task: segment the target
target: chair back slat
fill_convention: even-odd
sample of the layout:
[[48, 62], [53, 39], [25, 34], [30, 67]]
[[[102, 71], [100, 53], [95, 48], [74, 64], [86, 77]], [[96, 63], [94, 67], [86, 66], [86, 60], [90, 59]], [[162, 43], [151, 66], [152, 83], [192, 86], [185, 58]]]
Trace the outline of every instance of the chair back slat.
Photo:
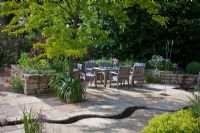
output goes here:
[[96, 67], [96, 62], [92, 61], [88, 61], [84, 62], [85, 69], [86, 68], [91, 68]]
[[131, 67], [125, 66], [121, 66], [120, 68], [119, 66], [118, 74], [118, 78], [129, 78]]
[[99, 64], [100, 67], [110, 67], [110, 63], [106, 61], [101, 61]]
[[133, 69], [134, 67], [134, 72], [133, 70], [134, 74], [144, 74], [145, 68], [145, 63], [135, 63]]

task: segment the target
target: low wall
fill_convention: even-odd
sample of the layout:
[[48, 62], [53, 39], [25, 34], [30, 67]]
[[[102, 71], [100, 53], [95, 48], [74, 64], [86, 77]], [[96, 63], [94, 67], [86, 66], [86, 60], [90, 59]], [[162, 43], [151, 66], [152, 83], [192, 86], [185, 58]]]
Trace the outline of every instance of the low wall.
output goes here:
[[[183, 84], [192, 85], [190, 86], [195, 85], [197, 84], [197, 81], [198, 75], [184, 74], [174, 74], [173, 71], [162, 71], [160, 72], [161, 78], [161, 83], [169, 84], [173, 84], [178, 85]], [[152, 75], [153, 71], [154, 70], [148, 69], [146, 70], [145, 71], [145, 75]]]
[[50, 88], [49, 85], [51, 78], [51, 76], [42, 75], [36, 74], [25, 74], [21, 69], [14, 65], [11, 65], [11, 75], [16, 75], [20, 77], [21, 77], [22, 80], [24, 84], [24, 94], [29, 95], [34, 95], [48, 93], [50, 92]]

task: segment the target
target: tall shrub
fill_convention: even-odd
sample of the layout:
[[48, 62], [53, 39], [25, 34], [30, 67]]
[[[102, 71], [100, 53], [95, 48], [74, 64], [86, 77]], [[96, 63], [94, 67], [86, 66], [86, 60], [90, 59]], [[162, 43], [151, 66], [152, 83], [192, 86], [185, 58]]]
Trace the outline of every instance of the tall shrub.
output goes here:
[[194, 74], [198, 74], [200, 71], [200, 63], [198, 62], [192, 62], [188, 64], [186, 68], [187, 73]]

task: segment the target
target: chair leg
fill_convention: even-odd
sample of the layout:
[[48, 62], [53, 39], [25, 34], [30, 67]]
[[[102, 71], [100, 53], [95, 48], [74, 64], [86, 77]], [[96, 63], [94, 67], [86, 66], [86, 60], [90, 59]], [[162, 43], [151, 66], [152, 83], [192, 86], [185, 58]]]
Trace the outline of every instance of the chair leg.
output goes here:
[[134, 85], [134, 79], [132, 79], [131, 84], [133, 87]]
[[111, 85], [112, 79], [110, 74], [110, 76], [110, 87], [111, 89]]
[[117, 89], [119, 89], [118, 84], [118, 79], [117, 82]]
[[103, 75], [101, 73], [100, 78], [102, 84], [103, 82], [102, 81]]
[[143, 87], [144, 79], [143, 75], [141, 78], [141, 89]]
[[97, 83], [95, 78], [93, 79], [95, 87], [97, 87]]
[[123, 84], [125, 87], [125, 84], [126, 80], [123, 80]]
[[90, 86], [92, 86], [92, 79], [90, 79]]
[[128, 90], [129, 88], [129, 79], [127, 80], [128, 84]]

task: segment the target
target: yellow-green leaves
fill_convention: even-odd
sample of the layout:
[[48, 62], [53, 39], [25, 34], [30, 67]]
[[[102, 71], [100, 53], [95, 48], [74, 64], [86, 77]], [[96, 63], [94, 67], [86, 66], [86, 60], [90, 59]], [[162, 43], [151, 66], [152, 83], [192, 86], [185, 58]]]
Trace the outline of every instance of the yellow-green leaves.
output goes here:
[[149, 121], [148, 126], [144, 128], [144, 130], [140, 133], [196, 133], [198, 132], [197, 121], [196, 119], [192, 117], [191, 112], [187, 110], [182, 110], [173, 114], [165, 113], [161, 115], [156, 117]]
[[[46, 39], [46, 44], [36, 44], [35, 47], [43, 47], [45, 50], [45, 52], [49, 58], [62, 55], [67, 56], [79, 57], [87, 53], [87, 47], [93, 45], [98, 45], [108, 41], [108, 31], [102, 28], [102, 24], [100, 21], [100, 14], [105, 14], [111, 16], [113, 19], [113, 23], [118, 24], [119, 28], [123, 31], [126, 27], [125, 23], [130, 20], [129, 19], [125, 11], [125, 9], [137, 3], [142, 9], [146, 9], [148, 13], [154, 15], [153, 19], [157, 21], [164, 26], [167, 19], [163, 17], [158, 15], [158, 11], [159, 5], [151, 0], [69, 0], [62, 0], [64, 1], [56, 0], [39, 0], [41, 1], [33, 0], [24, 0], [22, 1], [11, 1], [3, 2], [1, 16], [7, 16], [13, 14], [14, 16], [11, 21], [3, 31], [13, 34], [17, 35], [23, 33], [27, 33], [31, 32], [35, 30], [40, 31]], [[22, 19], [22, 21], [19, 20]]]

